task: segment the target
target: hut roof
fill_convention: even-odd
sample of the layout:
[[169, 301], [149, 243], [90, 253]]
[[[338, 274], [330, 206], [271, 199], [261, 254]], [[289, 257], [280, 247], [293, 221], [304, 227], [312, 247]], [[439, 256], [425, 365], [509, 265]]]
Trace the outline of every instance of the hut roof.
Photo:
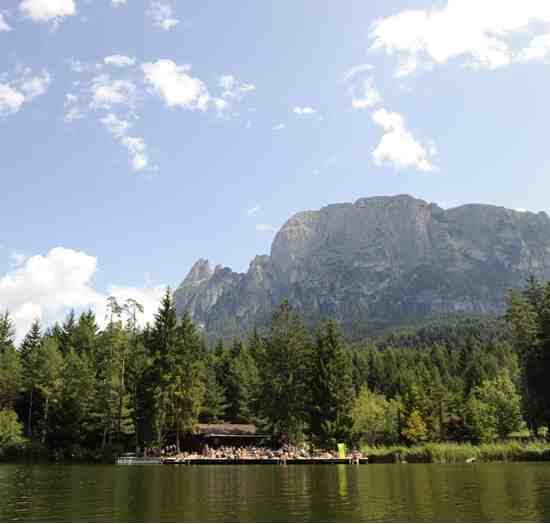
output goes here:
[[232, 435], [247, 436], [256, 435], [257, 427], [252, 424], [238, 424], [221, 423], [217, 424], [199, 424], [196, 433], [202, 435], [214, 435], [227, 436]]

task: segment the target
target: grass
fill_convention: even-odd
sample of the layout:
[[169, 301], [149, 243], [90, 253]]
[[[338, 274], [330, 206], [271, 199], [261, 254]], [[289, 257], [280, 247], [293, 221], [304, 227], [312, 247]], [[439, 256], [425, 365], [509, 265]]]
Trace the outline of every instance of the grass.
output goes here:
[[475, 445], [468, 443], [428, 443], [409, 447], [396, 445], [392, 446], [371, 446], [367, 445], [362, 448], [363, 453], [373, 462], [414, 462], [447, 464], [458, 463], [464, 463], [472, 459], [480, 462], [511, 461], [550, 461], [550, 442], [542, 440], [525, 443], [511, 441], [507, 442], [494, 442]]

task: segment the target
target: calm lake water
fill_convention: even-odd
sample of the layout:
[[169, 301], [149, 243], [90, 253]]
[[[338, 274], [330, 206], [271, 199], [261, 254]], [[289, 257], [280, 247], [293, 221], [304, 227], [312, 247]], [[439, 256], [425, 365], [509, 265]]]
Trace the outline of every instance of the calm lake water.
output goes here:
[[512, 464], [433, 465], [281, 466], [200, 466], [0, 465], [0, 521], [347, 521], [550, 521], [550, 463], [516, 463]]

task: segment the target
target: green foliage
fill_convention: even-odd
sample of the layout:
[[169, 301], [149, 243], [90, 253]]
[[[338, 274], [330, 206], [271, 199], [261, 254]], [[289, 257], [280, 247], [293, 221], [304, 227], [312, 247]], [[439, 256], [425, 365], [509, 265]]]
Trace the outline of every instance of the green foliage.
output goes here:
[[365, 442], [371, 445], [381, 442], [397, 442], [399, 439], [399, 418], [402, 407], [398, 401], [394, 400], [389, 400], [383, 395], [374, 393], [365, 385], [361, 390], [359, 395], [355, 400], [352, 412], [353, 424], [353, 432], [355, 439]]
[[415, 444], [427, 440], [428, 434], [427, 427], [419, 411], [417, 410], [413, 410], [406, 419], [401, 434], [408, 443]]
[[521, 399], [508, 375], [504, 373], [493, 380], [487, 380], [473, 390], [466, 404], [465, 419], [471, 435], [475, 440], [482, 441], [489, 440], [499, 437], [505, 437], [512, 432], [520, 429], [522, 425], [521, 407]]
[[22, 387], [22, 369], [18, 353], [13, 345], [10, 344], [5, 346], [2, 352], [0, 352], [0, 409], [13, 409], [16, 403], [17, 399]]
[[[33, 448], [47, 449], [58, 457], [83, 456], [86, 449], [108, 456], [118, 450], [177, 442], [200, 422], [253, 423], [276, 437], [296, 442], [308, 439], [312, 444], [332, 448], [336, 442], [363, 442], [372, 446], [391, 443], [393, 452], [409, 460], [460, 461], [473, 450], [467, 445], [455, 448], [431, 442], [470, 440], [487, 443], [476, 449], [476, 458], [521, 456], [523, 452], [510, 446], [501, 448], [490, 442], [522, 427], [522, 414], [533, 432], [550, 421], [550, 286], [531, 281], [525, 291], [510, 293], [507, 320], [468, 319], [432, 321], [431, 325], [350, 344], [342, 337], [335, 321], [318, 325], [314, 341], [305, 325], [286, 301], [275, 314], [267, 332], [252, 331], [246, 339], [236, 339], [227, 347], [220, 341], [212, 348], [206, 347], [207, 334], [198, 331], [188, 314], [178, 319], [171, 291], [167, 290], [152, 325], [140, 327], [141, 305], [131, 299], [120, 303], [112, 296], [108, 301], [106, 325], [100, 328], [93, 312], [70, 313], [61, 325], [57, 324], [43, 334], [39, 322], [34, 322], [17, 351], [14, 344], [15, 335], [9, 314], [0, 315], [0, 409], [2, 413], [16, 411]], [[547, 452], [530, 450], [533, 460]], [[12, 427], [13, 415], [4, 415]]]
[[8, 450], [23, 443], [22, 433], [23, 435], [23, 429], [22, 425], [19, 421], [16, 413], [12, 410], [2, 409], [4, 410], [0, 410], [0, 457]]
[[311, 340], [305, 327], [287, 302], [283, 302], [279, 311], [275, 314], [269, 334], [265, 342], [265, 352], [259, 360], [259, 367], [262, 386], [260, 405], [261, 414], [266, 418], [268, 429], [278, 436], [288, 437], [292, 442], [303, 439], [307, 421], [307, 415], [306, 411], [310, 397], [310, 390], [308, 382], [311, 353]]
[[353, 372], [351, 358], [345, 347], [341, 334], [335, 322], [327, 322], [319, 328], [312, 354], [311, 379], [311, 385], [310, 430], [319, 444], [326, 447], [334, 447], [337, 442], [349, 441], [353, 422], [351, 414], [355, 392], [353, 385]]

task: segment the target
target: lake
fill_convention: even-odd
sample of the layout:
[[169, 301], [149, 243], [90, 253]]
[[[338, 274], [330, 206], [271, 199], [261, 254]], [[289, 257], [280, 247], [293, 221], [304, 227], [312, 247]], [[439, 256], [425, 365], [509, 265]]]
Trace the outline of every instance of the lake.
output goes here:
[[493, 463], [452, 465], [412, 464], [281, 466], [125, 466], [103, 465], [0, 465], [0, 521], [295, 521], [550, 521], [550, 463]]

